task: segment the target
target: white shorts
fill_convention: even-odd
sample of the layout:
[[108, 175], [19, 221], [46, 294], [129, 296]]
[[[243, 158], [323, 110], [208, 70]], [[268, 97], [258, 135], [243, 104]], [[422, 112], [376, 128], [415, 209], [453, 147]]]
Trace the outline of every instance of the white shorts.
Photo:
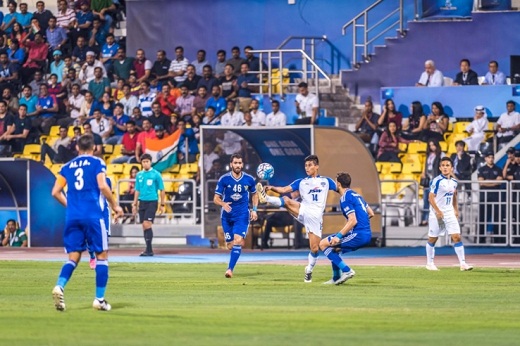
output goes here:
[[323, 216], [323, 212], [314, 208], [310, 208], [304, 204], [300, 204], [299, 213], [297, 218], [296, 218], [299, 222], [303, 224], [305, 228], [307, 233], [312, 233], [321, 238], [322, 236]]
[[443, 220], [438, 220], [434, 213], [435, 212], [430, 212], [429, 223], [428, 228], [429, 226], [428, 237], [435, 237], [444, 236], [447, 232], [449, 235], [454, 234], [461, 234], [460, 227], [457, 217], [456, 218], [454, 213], [448, 213], [444, 214]]

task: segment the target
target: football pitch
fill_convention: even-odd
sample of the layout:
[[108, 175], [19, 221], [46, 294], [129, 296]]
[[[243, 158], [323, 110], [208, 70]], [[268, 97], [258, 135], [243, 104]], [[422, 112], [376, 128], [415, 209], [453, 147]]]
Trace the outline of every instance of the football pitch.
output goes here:
[[94, 311], [91, 306], [94, 296], [94, 273], [85, 262], [81, 263], [65, 290], [66, 312], [59, 312], [54, 309], [51, 292], [63, 262], [15, 261], [2, 261], [0, 268], [0, 318], [2, 322], [0, 343], [8, 345], [344, 345], [517, 345], [520, 335], [520, 288], [519, 271], [501, 268], [478, 268], [471, 272], [459, 272], [458, 267], [444, 268], [438, 272], [430, 272], [418, 267], [384, 267], [356, 266], [357, 276], [342, 286], [322, 285], [330, 276], [330, 266], [317, 266], [311, 284], [303, 283], [303, 266], [268, 264], [238, 264], [233, 279], [224, 279], [225, 264], [110, 263], [110, 278], [106, 297], [113, 307], [111, 312]]

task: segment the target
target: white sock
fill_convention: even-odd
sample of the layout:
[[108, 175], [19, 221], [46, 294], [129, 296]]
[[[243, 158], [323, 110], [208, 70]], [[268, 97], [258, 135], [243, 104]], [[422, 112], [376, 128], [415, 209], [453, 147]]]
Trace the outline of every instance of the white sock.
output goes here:
[[430, 244], [428, 241], [426, 245], [427, 264], [432, 264], [434, 263], [435, 249], [435, 244]]
[[465, 262], [465, 258], [464, 247], [461, 242], [458, 243], [454, 244], [454, 249], [457, 256], [461, 265], [463, 265]]
[[279, 197], [270, 196], [266, 196], [266, 200], [268, 204], [273, 205], [271, 206], [281, 207], [282, 203], [281, 202], [281, 198]]
[[318, 253], [314, 254], [311, 252], [309, 252], [308, 257], [308, 264], [307, 269], [306, 267], [307, 272], [312, 272], [315, 265], [316, 265], [318, 258]]

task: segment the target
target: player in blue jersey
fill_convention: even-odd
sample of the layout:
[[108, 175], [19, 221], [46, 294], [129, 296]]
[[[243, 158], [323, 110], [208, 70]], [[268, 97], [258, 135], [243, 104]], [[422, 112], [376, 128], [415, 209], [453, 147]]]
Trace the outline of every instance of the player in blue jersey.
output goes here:
[[[52, 293], [56, 309], [60, 311], [65, 310], [64, 289], [81, 258], [82, 252], [86, 250], [87, 242], [96, 255], [97, 260], [96, 273], [96, 292], [93, 307], [98, 310], [109, 311], [111, 307], [104, 298], [108, 279], [108, 236], [103, 214], [105, 209], [104, 196], [118, 218], [124, 214], [121, 207], [117, 205], [106, 182], [106, 166], [102, 160], [93, 156], [94, 146], [94, 138], [90, 135], [83, 135], [78, 141], [77, 146], [79, 155], [74, 159], [63, 166], [52, 190], [53, 197], [66, 207], [66, 222], [64, 232], [64, 246], [69, 258], [62, 268]], [[63, 193], [64, 186], [68, 186], [67, 197]]]
[[[323, 215], [327, 200], [328, 190], [337, 191], [336, 183], [329, 177], [320, 176], [318, 172], [319, 168], [319, 158], [315, 155], [310, 155], [305, 158], [305, 170], [308, 176], [302, 179], [296, 180], [288, 186], [282, 187], [267, 186], [263, 187], [259, 182], [256, 186], [259, 193], [259, 199], [260, 203], [267, 203], [272, 206], [285, 207], [291, 215], [304, 225], [309, 238], [310, 250], [308, 257], [308, 264], [305, 269], [304, 282], [308, 283], [312, 282], [312, 272], [318, 258], [320, 241], [322, 236]], [[301, 203], [286, 196], [282, 197], [275, 197], [266, 195], [266, 191], [273, 191], [280, 194], [286, 194], [294, 192], [299, 192]]]
[[429, 195], [430, 209], [428, 239], [426, 246], [427, 262], [426, 269], [434, 271], [439, 270], [434, 263], [435, 248], [435, 244], [439, 236], [444, 236], [447, 232], [451, 237], [456, 254], [459, 260], [461, 271], [468, 271], [473, 269], [473, 266], [467, 264], [465, 260], [464, 246], [461, 240], [460, 232], [460, 226], [458, 220], [458, 210], [457, 191], [458, 181], [452, 178], [453, 170], [453, 165], [452, 160], [448, 157], [443, 157], [440, 161], [439, 167], [441, 174], [433, 179], [430, 184], [430, 191]]
[[[225, 174], [218, 180], [214, 198], [214, 204], [222, 207], [221, 214], [221, 220], [227, 246], [230, 251], [230, 258], [228, 268], [225, 273], [226, 278], [232, 278], [234, 268], [241, 254], [242, 247], [249, 227], [249, 222], [257, 220], [258, 197], [255, 186], [255, 179], [250, 175], [242, 171], [244, 163], [240, 154], [233, 154], [230, 159], [231, 172]], [[252, 193], [252, 211], [249, 210], [249, 194]]]
[[320, 244], [320, 248], [331, 262], [333, 271], [333, 278], [325, 283], [338, 285], [343, 283], [355, 275], [355, 271], [350, 268], [340, 257], [339, 252], [346, 253], [354, 251], [369, 244], [371, 240], [370, 218], [375, 214], [362, 196], [350, 189], [351, 183], [351, 176], [347, 173], [342, 172], [337, 174], [337, 180], [338, 192], [341, 194], [340, 205], [341, 210], [347, 221], [343, 228], [335, 235], [331, 235], [321, 240]]
[[[105, 208], [103, 211], [103, 217], [107, 231], [109, 238], [111, 234], [111, 230], [110, 209], [107, 201], [104, 197], [104, 202]], [[89, 266], [93, 271], [96, 267], [96, 260], [95, 251], [91, 250], [87, 243], [87, 247], [90, 259], [89, 262]], [[106, 177], [106, 182], [111, 191], [112, 191], [112, 184], [110, 178]]]

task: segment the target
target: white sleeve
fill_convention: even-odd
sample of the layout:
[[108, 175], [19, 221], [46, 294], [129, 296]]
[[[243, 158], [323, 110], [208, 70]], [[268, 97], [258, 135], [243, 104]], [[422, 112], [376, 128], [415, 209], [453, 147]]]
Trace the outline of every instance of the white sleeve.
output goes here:
[[144, 65], [144, 69], [147, 70], [151, 70], [152, 68], [152, 62], [150, 60], [146, 60]]

